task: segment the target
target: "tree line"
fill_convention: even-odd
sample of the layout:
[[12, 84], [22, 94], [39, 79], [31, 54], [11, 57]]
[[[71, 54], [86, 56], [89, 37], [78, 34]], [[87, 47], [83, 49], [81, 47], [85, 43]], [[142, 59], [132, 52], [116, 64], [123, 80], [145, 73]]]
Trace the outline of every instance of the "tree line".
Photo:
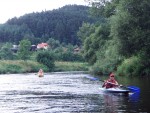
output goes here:
[[108, 73], [114, 71], [119, 75], [134, 76], [148, 76], [150, 72], [150, 67], [149, 69], [150, 61], [150, 25], [150, 7], [149, 0], [110, 0], [86, 0], [93, 6], [90, 11], [93, 16], [98, 17], [102, 16], [105, 17], [105, 23], [95, 24], [84, 23], [80, 28], [78, 34], [78, 35], [82, 41], [84, 53], [83, 53], [85, 58], [89, 63], [93, 65], [92, 69], [91, 69], [94, 73], [103, 74]]
[[[150, 70], [149, 66], [150, 64], [150, 26], [150, 7], [149, 0], [111, 0], [93, 0], [85, 0], [91, 3], [91, 7], [80, 6], [78, 7], [74, 6], [74, 8], [70, 9], [71, 6], [64, 7], [57, 10], [51, 12], [47, 11], [40, 13], [36, 13], [28, 14], [19, 18], [15, 18], [8, 20], [6, 24], [0, 26], [0, 38], [1, 42], [15, 42], [17, 43], [24, 38], [29, 40], [31, 42], [37, 43], [42, 41], [53, 42], [53, 51], [57, 57], [54, 58], [59, 58], [61, 57], [67, 60], [75, 55], [69, 53], [73, 45], [80, 45], [83, 51], [81, 52], [83, 57], [88, 63], [92, 65], [91, 71], [96, 74], [102, 74], [109, 73], [115, 71], [117, 75], [136, 76], [149, 76]], [[63, 50], [64, 44], [66, 46], [67, 43], [71, 43], [71, 45], [67, 45], [69, 49], [66, 54]], [[69, 11], [73, 10], [77, 10], [74, 13], [70, 12], [71, 16], [67, 15]], [[1, 49], [1, 51], [5, 51], [6, 47]], [[53, 16], [48, 16], [49, 14], [53, 14]], [[42, 62], [47, 62], [47, 59]], [[83, 21], [78, 21], [80, 19]], [[58, 46], [62, 44], [63, 46]], [[43, 54], [42, 52], [38, 54]], [[90, 12], [90, 16], [88, 15]], [[41, 58], [40, 56], [39, 62]], [[73, 61], [72, 59], [69, 61]]]
[[76, 5], [68, 5], [61, 8], [50, 11], [35, 12], [28, 14], [26, 14], [18, 18], [16, 17], [13, 18], [8, 20], [5, 24], [0, 25], [0, 42], [9, 42], [17, 44], [23, 39], [26, 38], [30, 40], [32, 44], [35, 44], [46, 41], [50, 38], [61, 41], [59, 42], [68, 44], [69, 43], [73, 45], [80, 45], [81, 43], [80, 39], [78, 38], [76, 33], [81, 26], [83, 22], [87, 22], [91, 23], [95, 22], [96, 19], [89, 16], [88, 12], [89, 8], [88, 6]]

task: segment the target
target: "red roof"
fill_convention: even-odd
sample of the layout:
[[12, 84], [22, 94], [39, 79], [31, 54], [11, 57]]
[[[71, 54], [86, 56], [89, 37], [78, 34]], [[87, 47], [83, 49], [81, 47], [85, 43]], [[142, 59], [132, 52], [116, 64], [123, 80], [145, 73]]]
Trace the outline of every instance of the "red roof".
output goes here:
[[46, 49], [48, 46], [48, 44], [46, 43], [40, 43], [42, 44], [38, 44], [37, 47], [38, 48], [42, 48]]

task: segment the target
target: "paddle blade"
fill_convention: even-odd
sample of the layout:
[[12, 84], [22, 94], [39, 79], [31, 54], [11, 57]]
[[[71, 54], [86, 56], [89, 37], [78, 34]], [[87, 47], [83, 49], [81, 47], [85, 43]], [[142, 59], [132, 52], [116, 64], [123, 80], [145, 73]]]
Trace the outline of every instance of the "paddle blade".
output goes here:
[[140, 92], [140, 88], [135, 86], [128, 86], [127, 88], [132, 92]]

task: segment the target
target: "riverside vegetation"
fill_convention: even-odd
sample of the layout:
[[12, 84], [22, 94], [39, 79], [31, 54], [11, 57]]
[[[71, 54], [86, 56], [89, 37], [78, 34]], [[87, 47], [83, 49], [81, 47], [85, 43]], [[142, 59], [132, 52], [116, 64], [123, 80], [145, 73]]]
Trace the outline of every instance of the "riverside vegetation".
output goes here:
[[[25, 73], [38, 72], [38, 71], [41, 67], [44, 71], [45, 72], [72, 71], [88, 71], [90, 66], [89, 65], [87, 62], [85, 62], [81, 54], [79, 53], [74, 53], [73, 51], [74, 47], [71, 45], [66, 46], [62, 47], [58, 47], [51, 49], [53, 48], [44, 49], [40, 49], [36, 51], [30, 51], [31, 42], [29, 40], [25, 39], [23, 40], [21, 40], [19, 45], [20, 45], [19, 49], [16, 54], [15, 52], [9, 51], [11, 46], [10, 45], [12, 44], [8, 43], [4, 44], [0, 49], [1, 53], [0, 55], [2, 60], [0, 60], [0, 73], [6, 74], [11, 73]], [[65, 51], [62, 49], [65, 48]], [[57, 44], [60, 45], [62, 44]]]
[[[44, 65], [34, 61], [30, 61], [16, 60], [12, 61], [14, 60], [0, 60], [0, 74], [6, 74], [21, 73], [31, 73], [36, 72], [34, 73], [38, 72], [38, 71], [41, 67], [44, 71], [45, 72], [49, 72], [49, 69]], [[55, 63], [55, 67], [53, 71], [55, 72], [66, 71], [88, 71], [90, 66], [86, 63], [74, 62], [62, 62], [56, 61]]]
[[[87, 70], [87, 65], [81, 65], [87, 62], [90, 66], [90, 72], [100, 75], [107, 73], [114, 72], [118, 75], [123, 76], [146, 76], [150, 77], [150, 29], [150, 7], [149, 0], [97, 0], [95, 3], [95, 0], [85, 0], [90, 3], [92, 7], [76, 6], [66, 6], [57, 10], [51, 11], [47, 11], [39, 13], [34, 13], [28, 14], [18, 18], [13, 18], [9, 20], [4, 24], [0, 26], [0, 40], [2, 44], [0, 46], [0, 60], [12, 60], [14, 61], [19, 60], [34, 62], [44, 65], [45, 69], [50, 72], [55, 70], [59, 71], [69, 69], [67, 70], [72, 70], [76, 68], [77, 71], [81, 68], [77, 65], [69, 67], [67, 63], [63, 63], [64, 65], [63, 67], [61, 63], [56, 64], [56, 62], [66, 61], [73, 62], [72, 65], [74, 65], [74, 62], [80, 62], [79, 65], [84, 67], [83, 69]], [[51, 46], [46, 50], [39, 50], [35, 52], [29, 50], [30, 44], [37, 44], [42, 42], [46, 42]], [[17, 53], [12, 53], [8, 43], [20, 45], [19, 49]], [[77, 54], [72, 51], [77, 47], [78, 47], [82, 50]], [[11, 65], [2, 70], [8, 69], [19, 68], [20, 67]], [[66, 69], [64, 68], [66, 65]]]

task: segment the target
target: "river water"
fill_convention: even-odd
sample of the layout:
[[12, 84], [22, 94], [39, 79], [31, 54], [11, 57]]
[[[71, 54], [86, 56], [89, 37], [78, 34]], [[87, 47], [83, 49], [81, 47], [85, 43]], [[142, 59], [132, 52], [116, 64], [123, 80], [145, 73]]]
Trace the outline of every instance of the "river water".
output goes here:
[[46, 73], [44, 77], [39, 78], [36, 74], [31, 73], [29, 74], [10, 74], [0, 75], [0, 113], [77, 113], [75, 112], [82, 113], [150, 113], [150, 97], [149, 99], [150, 91], [150, 87], [149, 89], [150, 84], [148, 79], [144, 79], [140, 82], [138, 82], [142, 80], [134, 80], [136, 79], [130, 80], [122, 79], [119, 81], [125, 84], [135, 85], [141, 88], [140, 93], [135, 93], [131, 95], [123, 96], [125, 95], [120, 95], [108, 94], [101, 92], [99, 88], [102, 84], [102, 82], [98, 80], [90, 79], [92, 75], [80, 73]]

